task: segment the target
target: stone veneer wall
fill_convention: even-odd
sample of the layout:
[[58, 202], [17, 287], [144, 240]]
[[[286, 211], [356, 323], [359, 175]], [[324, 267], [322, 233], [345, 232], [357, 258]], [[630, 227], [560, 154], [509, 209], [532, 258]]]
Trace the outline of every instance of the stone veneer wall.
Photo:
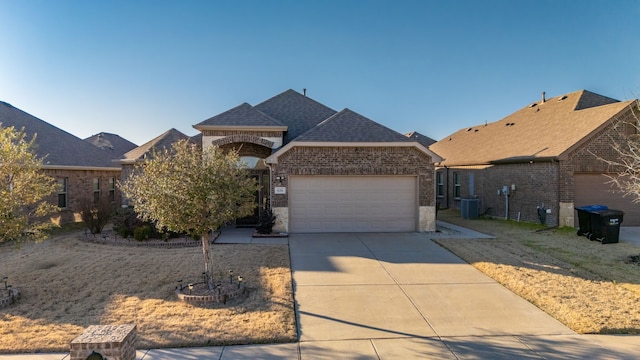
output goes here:
[[137, 328], [135, 324], [127, 324], [123, 325], [96, 325], [90, 326], [79, 336], [74, 339], [70, 344], [70, 360], [84, 360], [90, 355], [95, 352], [110, 360], [135, 360], [136, 356], [136, 349], [135, 345], [137, 333]]

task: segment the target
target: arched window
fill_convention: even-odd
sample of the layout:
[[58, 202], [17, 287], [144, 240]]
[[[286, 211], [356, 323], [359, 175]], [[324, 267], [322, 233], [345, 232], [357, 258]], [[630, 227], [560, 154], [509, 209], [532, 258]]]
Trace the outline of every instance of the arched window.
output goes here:
[[257, 157], [251, 156], [240, 156], [240, 161], [244, 163], [247, 167], [249, 169], [264, 169], [267, 167], [266, 166], [263, 159]]

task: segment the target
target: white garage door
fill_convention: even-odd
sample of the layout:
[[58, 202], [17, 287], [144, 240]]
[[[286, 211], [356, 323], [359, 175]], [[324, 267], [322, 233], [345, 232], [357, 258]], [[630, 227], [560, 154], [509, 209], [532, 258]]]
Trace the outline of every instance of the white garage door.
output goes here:
[[[611, 209], [621, 210], [625, 212], [621, 226], [640, 226], [640, 204], [634, 204], [629, 197], [623, 197], [621, 193], [614, 191], [616, 188], [607, 183], [610, 179], [605, 176], [596, 174], [574, 174], [575, 197], [574, 202], [576, 207], [591, 205], [605, 205]], [[576, 215], [576, 226], [578, 225]]]
[[290, 232], [412, 232], [416, 230], [417, 222], [417, 202], [416, 177], [358, 176], [291, 176], [289, 186]]

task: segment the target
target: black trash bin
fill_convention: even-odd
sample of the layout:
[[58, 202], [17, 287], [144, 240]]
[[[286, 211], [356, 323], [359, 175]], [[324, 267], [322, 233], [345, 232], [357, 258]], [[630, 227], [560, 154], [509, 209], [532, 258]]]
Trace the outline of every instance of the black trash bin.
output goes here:
[[619, 232], [622, 221], [623, 223], [624, 212], [619, 210], [609, 209], [600, 211], [592, 212], [591, 223], [592, 229], [592, 233], [588, 238], [592, 240], [597, 240], [604, 244], [615, 243], [619, 243]]
[[593, 234], [592, 223], [592, 218], [595, 214], [594, 213], [599, 211], [608, 210], [608, 207], [604, 205], [587, 205], [589, 206], [575, 207], [576, 211], [577, 209], [579, 224], [579, 228], [577, 232], [577, 236], [585, 236], [589, 237], [592, 232]]

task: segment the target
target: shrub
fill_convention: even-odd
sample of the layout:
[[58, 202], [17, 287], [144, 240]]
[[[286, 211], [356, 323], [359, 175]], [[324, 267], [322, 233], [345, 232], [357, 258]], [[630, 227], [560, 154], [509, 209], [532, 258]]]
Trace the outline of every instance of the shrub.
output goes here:
[[101, 233], [105, 225], [111, 221], [114, 211], [115, 206], [110, 202], [106, 200], [102, 200], [95, 202], [91, 199], [85, 198], [80, 201], [80, 212], [82, 221], [89, 229], [92, 234], [96, 234]]
[[275, 223], [276, 218], [272, 213], [271, 208], [266, 208], [260, 217], [258, 227], [257, 225], [256, 231], [261, 234], [270, 234]]
[[118, 234], [124, 238], [134, 234], [134, 230], [146, 224], [142, 220], [138, 219], [137, 214], [132, 207], [125, 207], [116, 209], [113, 219], [113, 228]]
[[150, 238], [152, 234], [152, 230], [151, 226], [147, 225], [143, 225], [143, 226], [136, 228], [133, 233], [134, 233], [134, 238], [139, 241], [141, 241], [146, 240]]

